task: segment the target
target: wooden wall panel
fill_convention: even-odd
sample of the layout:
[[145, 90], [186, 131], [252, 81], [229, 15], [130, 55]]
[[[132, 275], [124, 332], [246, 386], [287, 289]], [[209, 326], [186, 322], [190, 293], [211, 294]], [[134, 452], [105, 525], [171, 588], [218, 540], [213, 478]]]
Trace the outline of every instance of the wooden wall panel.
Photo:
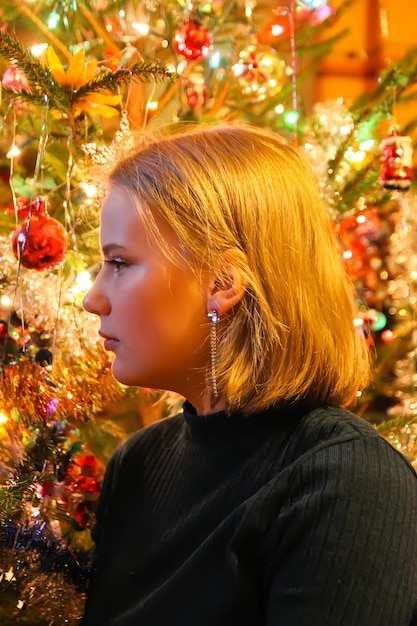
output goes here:
[[[417, 45], [417, 0], [357, 0], [345, 13], [332, 29], [335, 33], [344, 28], [349, 28], [349, 34], [336, 44], [331, 54], [324, 60], [312, 86], [312, 97], [310, 101], [321, 101], [342, 97], [349, 103], [358, 96], [373, 89], [380, 73], [386, 67], [400, 58], [408, 51]], [[403, 124], [411, 114], [411, 110], [403, 107], [397, 110], [398, 121]], [[342, 0], [330, 0], [333, 7], [339, 7]]]

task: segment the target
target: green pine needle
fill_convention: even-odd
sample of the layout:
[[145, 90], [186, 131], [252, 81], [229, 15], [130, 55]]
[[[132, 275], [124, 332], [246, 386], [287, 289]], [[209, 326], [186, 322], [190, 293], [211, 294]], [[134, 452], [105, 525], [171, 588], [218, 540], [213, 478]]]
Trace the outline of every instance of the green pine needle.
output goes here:
[[8, 60], [25, 74], [32, 92], [21, 90], [18, 96], [25, 100], [38, 104], [42, 104], [51, 106], [65, 112], [69, 109], [70, 105], [69, 95], [54, 79], [49, 68], [43, 66], [37, 58], [33, 55], [29, 49], [23, 47], [20, 43], [17, 38], [4, 31], [0, 31], [0, 55]]

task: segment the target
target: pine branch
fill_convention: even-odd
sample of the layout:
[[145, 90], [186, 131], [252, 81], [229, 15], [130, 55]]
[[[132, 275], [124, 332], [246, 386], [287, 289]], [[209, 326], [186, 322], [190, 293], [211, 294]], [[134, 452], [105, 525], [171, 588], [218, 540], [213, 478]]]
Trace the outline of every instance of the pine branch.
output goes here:
[[51, 482], [55, 479], [52, 474], [47, 472], [41, 473], [34, 471], [25, 462], [19, 470], [17, 477], [4, 485], [0, 488], [0, 519], [13, 518], [21, 513], [24, 509], [24, 504], [35, 495], [36, 487], [36, 483]]
[[377, 430], [379, 431], [382, 436], [387, 437], [389, 434], [398, 432], [399, 428], [403, 427], [405, 423], [407, 424], [411, 424], [416, 422], [416, 416], [408, 417], [410, 416], [401, 415], [400, 417], [396, 417], [389, 420], [383, 422], [377, 426]]
[[157, 80], [172, 80], [176, 76], [173, 72], [156, 60], [151, 61], [143, 61], [135, 63], [132, 67], [119, 69], [113, 72], [107, 71], [103, 71], [86, 84], [79, 88], [76, 93], [76, 99], [83, 97], [87, 94], [101, 90], [107, 89], [114, 92], [122, 85], [128, 84], [132, 80], [137, 80], [141, 82], [149, 81], [150, 78]]
[[25, 100], [38, 104], [47, 104], [45, 97], [54, 108], [67, 112], [70, 106], [70, 102], [68, 94], [57, 84], [48, 68], [44, 67], [36, 57], [27, 49], [22, 46], [17, 38], [4, 31], [0, 31], [0, 55], [8, 60], [17, 67], [24, 72], [29, 83], [32, 93], [23, 91], [19, 92], [19, 97]]
[[351, 210], [360, 196], [366, 194], [369, 199], [370, 190], [376, 187], [379, 193], [380, 189], [378, 185], [379, 171], [378, 164], [373, 161], [361, 167], [361, 169], [356, 171], [354, 175], [344, 186], [342, 191], [339, 195], [339, 202], [335, 209], [338, 213], [345, 213]]
[[119, 69], [113, 72], [109, 71], [103, 71], [76, 91], [69, 91], [61, 87], [55, 80], [49, 68], [43, 66], [35, 56], [28, 50], [22, 47], [18, 40], [6, 32], [0, 32], [0, 54], [23, 71], [30, 85], [30, 91], [21, 90], [18, 94], [20, 98], [31, 103], [43, 106], [48, 105], [67, 114], [75, 102], [87, 94], [107, 89], [114, 92], [122, 85], [126, 84], [133, 80], [144, 82], [152, 78], [156, 80], [164, 80], [171, 79], [175, 76], [168, 68], [157, 61], [143, 61], [135, 63], [132, 67]]
[[[375, 119], [379, 116], [386, 116], [396, 102], [400, 101], [403, 93], [412, 85], [417, 82], [417, 63], [415, 63], [415, 58], [417, 51], [417, 47], [409, 52], [395, 65], [388, 69], [382, 77], [374, 91], [369, 95], [359, 97], [353, 105], [352, 109], [354, 117], [354, 122], [352, 130], [346, 137], [339, 147], [335, 157], [329, 163], [329, 171], [331, 171], [331, 178], [335, 177], [339, 166], [341, 165], [347, 148], [350, 144], [360, 124], [369, 119]], [[412, 60], [414, 63], [410, 69], [406, 69]]]
[[50, 482], [55, 480], [55, 476], [50, 471], [43, 471], [43, 467], [54, 457], [56, 442], [54, 439], [54, 434], [51, 428], [41, 425], [36, 433], [34, 441], [26, 450], [26, 456], [20, 463], [15, 466], [12, 478], [8, 479], [4, 485], [0, 487], [0, 519], [4, 519], [17, 516], [24, 510], [25, 503], [34, 495], [37, 483], [44, 482]]
[[377, 86], [371, 95], [363, 95], [358, 98], [354, 104], [355, 109], [365, 107], [367, 103], [381, 100], [388, 103], [392, 106], [394, 98], [397, 100], [401, 98], [406, 89], [415, 83], [417, 78], [417, 64], [416, 60], [417, 50], [417, 46], [410, 50], [395, 64], [391, 66], [381, 73], [381, 76]]

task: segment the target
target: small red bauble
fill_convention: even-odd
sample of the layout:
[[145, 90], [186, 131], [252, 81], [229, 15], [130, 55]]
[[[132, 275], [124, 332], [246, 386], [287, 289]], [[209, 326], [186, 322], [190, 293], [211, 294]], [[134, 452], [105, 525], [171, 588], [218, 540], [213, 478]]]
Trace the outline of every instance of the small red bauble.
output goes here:
[[412, 138], [396, 132], [393, 132], [382, 141], [380, 146], [382, 153], [382, 169], [380, 175], [380, 181], [383, 187], [390, 189], [406, 190], [410, 187], [412, 179], [413, 156], [412, 147]]
[[8, 335], [8, 323], [4, 320], [0, 320], [0, 339], [3, 339], [7, 337]]
[[208, 29], [200, 25], [198, 21], [191, 20], [176, 30], [174, 38], [174, 45], [178, 53], [190, 60], [195, 60], [207, 57], [212, 44], [212, 37]]
[[13, 234], [12, 241], [13, 251], [15, 255], [27, 269], [42, 270], [50, 269], [61, 263], [65, 256], [68, 246], [68, 237], [64, 227], [60, 222], [48, 215], [45, 202], [38, 198], [32, 205], [29, 213], [28, 220], [19, 225]]
[[208, 89], [204, 81], [204, 77], [199, 74], [192, 74], [186, 82], [184, 88], [184, 94], [186, 102], [191, 109], [199, 109], [203, 108], [207, 101], [208, 95]]

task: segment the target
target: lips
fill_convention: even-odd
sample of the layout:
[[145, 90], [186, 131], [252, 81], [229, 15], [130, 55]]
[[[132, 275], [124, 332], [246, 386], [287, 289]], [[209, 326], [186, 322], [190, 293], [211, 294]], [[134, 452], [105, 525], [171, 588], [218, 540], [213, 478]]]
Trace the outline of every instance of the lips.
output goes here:
[[101, 331], [99, 331], [99, 335], [104, 338], [104, 349], [107, 351], [114, 351], [119, 342], [117, 339], [106, 335]]
[[118, 340], [110, 338], [109, 338], [104, 341], [104, 347], [106, 351], [114, 351], [119, 342]]

